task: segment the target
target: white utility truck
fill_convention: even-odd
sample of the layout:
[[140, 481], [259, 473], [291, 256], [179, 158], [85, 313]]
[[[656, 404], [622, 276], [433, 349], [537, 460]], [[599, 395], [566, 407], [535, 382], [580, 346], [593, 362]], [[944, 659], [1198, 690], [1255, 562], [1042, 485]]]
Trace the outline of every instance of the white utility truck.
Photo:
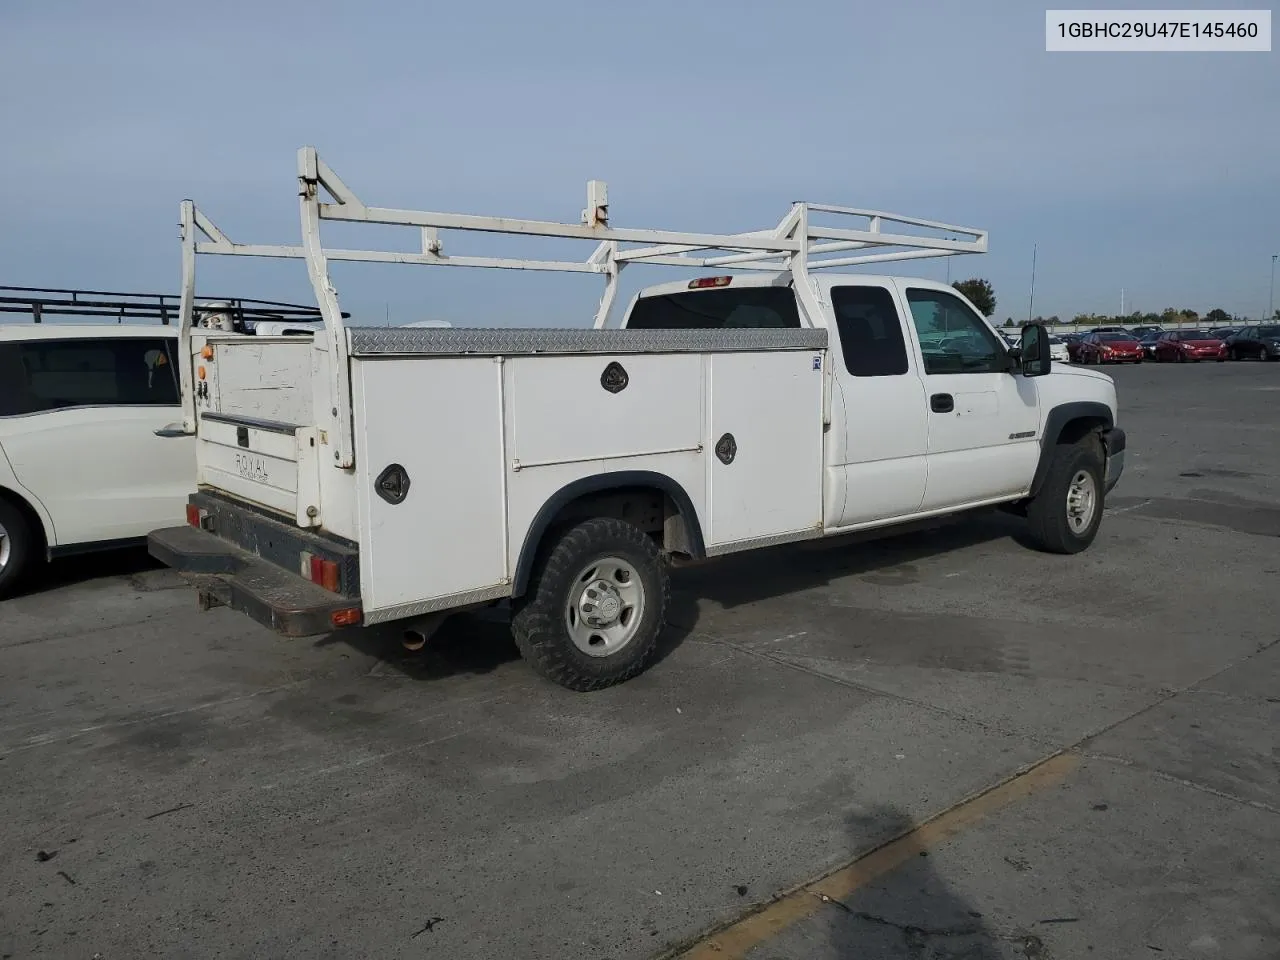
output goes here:
[[[824, 272], [835, 267], [986, 251], [986, 232], [872, 211], [797, 202], [774, 229], [727, 235], [611, 227], [604, 184], [592, 180], [579, 224], [368, 207], [307, 147], [299, 152], [301, 246], [235, 244], [189, 201], [183, 203], [182, 422], [166, 432], [195, 434], [198, 470], [184, 525], [151, 533], [150, 552], [194, 582], [202, 606], [228, 605], [290, 637], [395, 621], [409, 634], [425, 636], [448, 614], [509, 599], [513, 636], [523, 656], [543, 676], [574, 690], [594, 690], [636, 676], [650, 660], [667, 612], [669, 564], [1000, 505], [1026, 516], [1033, 539], [1049, 552], [1074, 553], [1090, 545], [1124, 461], [1114, 382], [1099, 372], [1052, 364], [1046, 328], [1029, 324], [1013, 349], [955, 289], [931, 280]], [[593, 328], [542, 329], [357, 326], [345, 324], [327, 264], [340, 260], [579, 272], [603, 276], [606, 285]], [[198, 254], [304, 259], [325, 325], [313, 338], [259, 338], [192, 328]], [[531, 260], [449, 255], [441, 229], [595, 242], [584, 260]], [[420, 227], [421, 253], [325, 248], [319, 232], [323, 220]], [[621, 270], [636, 262], [714, 273], [642, 290], [617, 326], [609, 323]]]

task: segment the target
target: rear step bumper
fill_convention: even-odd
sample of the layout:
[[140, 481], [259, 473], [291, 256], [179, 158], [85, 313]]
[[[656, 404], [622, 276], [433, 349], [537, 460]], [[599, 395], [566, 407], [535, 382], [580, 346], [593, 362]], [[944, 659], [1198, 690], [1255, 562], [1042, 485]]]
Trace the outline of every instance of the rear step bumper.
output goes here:
[[328, 591], [277, 565], [193, 525], [154, 530], [147, 538], [150, 555], [180, 573], [196, 587], [204, 606], [225, 605], [286, 636], [303, 637], [330, 633], [337, 628], [332, 620], [336, 613], [360, 609], [358, 601]]

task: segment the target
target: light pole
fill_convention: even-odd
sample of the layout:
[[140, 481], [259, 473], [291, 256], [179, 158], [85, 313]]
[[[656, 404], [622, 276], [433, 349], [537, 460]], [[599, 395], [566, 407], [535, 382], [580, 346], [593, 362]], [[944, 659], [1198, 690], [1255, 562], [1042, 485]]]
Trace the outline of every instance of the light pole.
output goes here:
[[1038, 243], [1033, 243], [1033, 253], [1031, 269], [1031, 281], [1028, 311], [1028, 324], [1033, 322], [1034, 291], [1035, 287], [1036, 258]]
[[1267, 322], [1269, 323], [1275, 318], [1274, 303], [1274, 282], [1277, 259], [1280, 258], [1280, 254], [1273, 254], [1271, 258], [1271, 268], [1268, 311]]

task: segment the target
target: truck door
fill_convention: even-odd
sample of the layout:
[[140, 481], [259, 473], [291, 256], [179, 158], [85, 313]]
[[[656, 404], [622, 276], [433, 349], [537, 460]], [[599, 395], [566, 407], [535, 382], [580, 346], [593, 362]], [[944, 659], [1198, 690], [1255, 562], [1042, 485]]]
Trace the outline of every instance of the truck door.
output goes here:
[[831, 351], [830, 361], [835, 367], [828, 466], [827, 529], [833, 529], [918, 513], [925, 493], [928, 434], [927, 402], [918, 359], [909, 351], [903, 323], [890, 288], [884, 284], [832, 285], [829, 295], [840, 347]]
[[1027, 491], [1039, 457], [1038, 428], [1038, 396], [1036, 380], [1008, 373], [1007, 347], [983, 319], [956, 294], [898, 279], [899, 294], [910, 315], [924, 375], [928, 424], [928, 476], [922, 508], [926, 511], [958, 507], [1015, 495]]

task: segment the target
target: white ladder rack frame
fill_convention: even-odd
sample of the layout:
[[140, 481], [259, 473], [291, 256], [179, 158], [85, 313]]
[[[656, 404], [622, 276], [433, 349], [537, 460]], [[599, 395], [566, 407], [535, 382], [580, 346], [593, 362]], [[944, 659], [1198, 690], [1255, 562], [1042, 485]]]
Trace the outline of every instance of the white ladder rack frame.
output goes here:
[[[621, 268], [633, 262], [693, 269], [719, 268], [791, 273], [807, 319], [823, 316], [808, 275], [810, 270], [987, 252], [987, 231], [879, 211], [816, 203], [796, 202], [774, 228], [744, 233], [720, 234], [609, 227], [606, 183], [589, 180], [586, 205], [579, 224], [374, 207], [366, 205], [319, 157], [314, 146], [298, 150], [299, 199], [302, 234], [301, 245], [236, 244], [188, 199], [181, 204], [182, 273], [180, 329], [182, 355], [189, 358], [194, 312], [196, 254], [304, 259], [326, 331], [318, 345], [329, 352], [331, 407], [337, 436], [330, 436], [335, 466], [346, 468], [354, 463], [348, 363], [349, 343], [336, 291], [329, 277], [328, 261], [347, 261], [585, 273], [604, 276], [605, 285], [593, 326], [603, 329], [615, 304]], [[597, 247], [585, 260], [551, 260], [445, 255], [439, 230], [449, 230], [596, 241]], [[324, 220], [420, 227], [422, 234], [421, 253], [324, 248], [319, 227]], [[180, 363], [185, 432], [196, 431], [191, 367]], [[866, 219], [866, 230], [830, 227], [812, 224], [812, 213]], [[922, 236], [890, 231], [913, 227], [954, 235], [958, 238]], [[718, 255], [693, 255], [718, 250]]]

